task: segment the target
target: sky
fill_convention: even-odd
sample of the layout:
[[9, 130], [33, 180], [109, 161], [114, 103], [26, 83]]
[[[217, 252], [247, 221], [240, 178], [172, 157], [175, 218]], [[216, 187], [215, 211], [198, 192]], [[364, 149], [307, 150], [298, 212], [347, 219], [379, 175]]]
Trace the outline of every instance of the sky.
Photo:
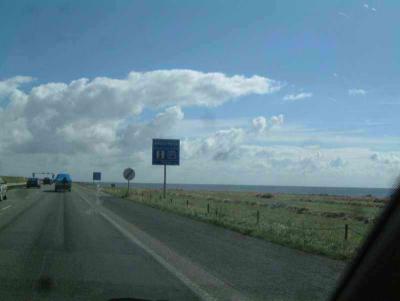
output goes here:
[[181, 140], [181, 165], [168, 167], [168, 181], [172, 183], [379, 187], [392, 187], [398, 177], [400, 168], [400, 124], [398, 120], [400, 105], [398, 84], [400, 79], [400, 37], [398, 30], [399, 1], [216, 1], [6, 1], [0, 1], [0, 174], [29, 176], [34, 171], [69, 172], [75, 180], [91, 180], [92, 171], [102, 171], [103, 181], [122, 181], [122, 170], [126, 167], [135, 168], [137, 182], [162, 182], [162, 167], [151, 165], [151, 138], [172, 138]]

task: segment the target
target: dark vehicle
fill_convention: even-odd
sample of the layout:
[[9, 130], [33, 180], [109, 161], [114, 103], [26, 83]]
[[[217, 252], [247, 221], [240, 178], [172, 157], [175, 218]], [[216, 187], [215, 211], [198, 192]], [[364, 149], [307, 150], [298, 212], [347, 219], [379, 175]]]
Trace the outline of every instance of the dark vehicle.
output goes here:
[[46, 176], [43, 180], [43, 185], [51, 185], [52, 183], [51, 179], [47, 177]]
[[65, 190], [71, 191], [72, 183], [72, 182], [71, 178], [69, 174], [58, 174], [54, 181], [55, 185], [55, 190], [56, 192], [61, 191], [67, 191]]
[[28, 178], [26, 185], [26, 188], [32, 188], [30, 187], [40, 188], [40, 183], [38, 178]]

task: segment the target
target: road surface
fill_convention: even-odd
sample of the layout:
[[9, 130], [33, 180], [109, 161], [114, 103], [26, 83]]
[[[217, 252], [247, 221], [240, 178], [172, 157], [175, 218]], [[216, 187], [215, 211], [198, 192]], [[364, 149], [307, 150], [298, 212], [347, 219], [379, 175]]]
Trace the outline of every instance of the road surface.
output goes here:
[[8, 192], [8, 200], [0, 202], [0, 300], [108, 300], [112, 298], [143, 298], [155, 300], [323, 300], [328, 296], [344, 266], [342, 262], [308, 254], [242, 235], [222, 228], [151, 208], [126, 200], [113, 197], [83, 186], [73, 185], [73, 192], [55, 193], [52, 186], [44, 186], [40, 189], [17, 189]]

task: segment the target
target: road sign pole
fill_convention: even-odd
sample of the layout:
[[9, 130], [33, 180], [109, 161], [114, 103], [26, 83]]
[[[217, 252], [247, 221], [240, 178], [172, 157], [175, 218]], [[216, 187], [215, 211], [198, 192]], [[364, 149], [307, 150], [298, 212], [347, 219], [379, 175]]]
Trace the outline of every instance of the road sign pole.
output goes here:
[[131, 168], [126, 168], [123, 172], [123, 176], [128, 182], [127, 196], [129, 195], [130, 181], [131, 180], [133, 180], [135, 176], [135, 171]]
[[180, 144], [180, 140], [176, 139], [153, 139], [152, 152], [152, 165], [164, 165], [164, 174], [163, 193], [162, 195], [165, 200], [166, 197], [166, 183], [167, 179], [166, 170], [166, 165], [179, 165]]
[[166, 196], [166, 164], [164, 164], [164, 177], [163, 192], [163, 197], [165, 200]]

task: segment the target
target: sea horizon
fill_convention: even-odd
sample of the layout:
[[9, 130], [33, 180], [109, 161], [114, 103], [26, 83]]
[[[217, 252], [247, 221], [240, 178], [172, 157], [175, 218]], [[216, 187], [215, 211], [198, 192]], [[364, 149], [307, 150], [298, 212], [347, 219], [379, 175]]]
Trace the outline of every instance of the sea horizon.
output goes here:
[[[194, 184], [172, 183], [167, 183], [167, 189], [179, 189], [192, 191], [196, 190], [213, 191], [228, 191], [243, 192], [274, 193], [303, 194], [315, 194], [347, 196], [365, 196], [370, 195], [374, 197], [388, 197], [395, 188], [369, 187], [350, 187], [320, 186], [274, 185], [258, 185], [236, 184]], [[162, 189], [163, 185], [162, 183], [146, 183], [130, 182], [131, 187], [158, 189]], [[117, 182], [101, 181], [98, 183], [109, 185], [114, 184], [118, 187], [127, 185], [127, 182]], [[93, 181], [86, 181], [86, 183], [93, 183]]]

